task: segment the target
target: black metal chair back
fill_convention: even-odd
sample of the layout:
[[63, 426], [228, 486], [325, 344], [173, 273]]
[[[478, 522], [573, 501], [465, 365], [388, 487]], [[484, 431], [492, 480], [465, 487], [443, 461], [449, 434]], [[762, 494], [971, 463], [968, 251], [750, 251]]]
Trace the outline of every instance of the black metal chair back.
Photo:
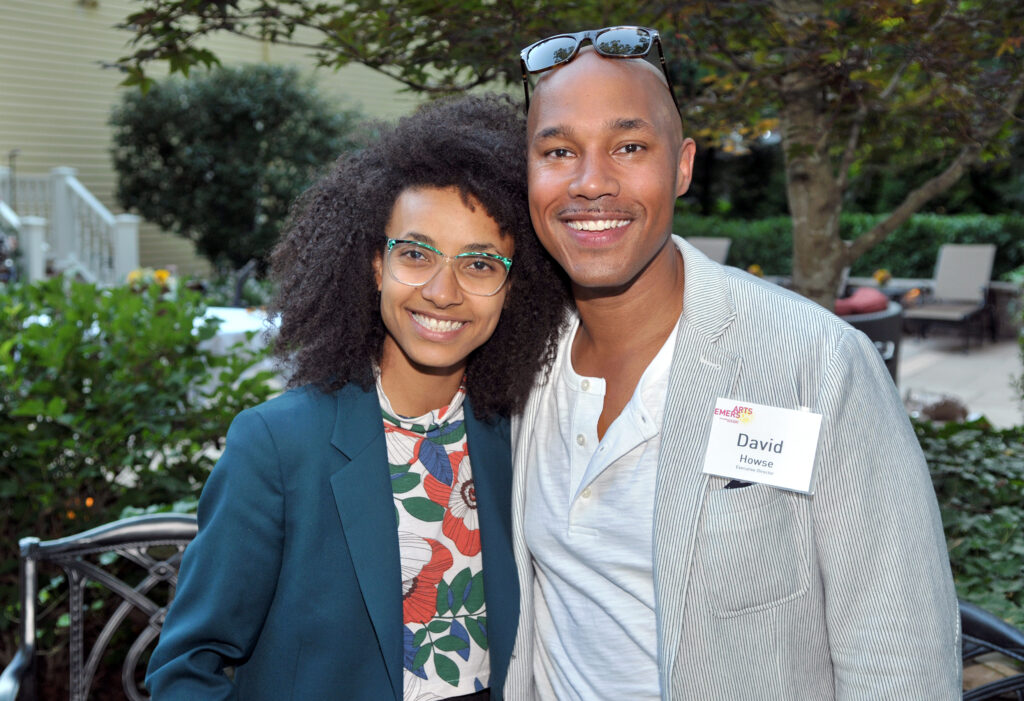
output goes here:
[[[1016, 664], [1018, 668], [1024, 668], [1024, 632], [1014, 627], [985, 610], [961, 599], [960, 604], [963, 646], [962, 655], [965, 665], [983, 656], [995, 653], [1003, 658], [1004, 662]], [[963, 695], [964, 701], [978, 701], [992, 699], [1011, 699], [1024, 700], [1024, 671], [989, 682], [967, 691]]]
[[[126, 698], [132, 701], [143, 701], [150, 697], [139, 683], [139, 663], [158, 638], [166, 610], [173, 596], [182, 553], [198, 531], [195, 516], [176, 514], [159, 514], [133, 517], [110, 523], [73, 536], [42, 542], [37, 537], [20, 539], [21, 645], [15, 657], [0, 677], [0, 701], [33, 701], [39, 697], [36, 675], [37, 634], [36, 621], [39, 594], [38, 567], [46, 562], [59, 566], [67, 577], [69, 636], [69, 685], [71, 701], [87, 701], [94, 678], [116, 634], [121, 645], [125, 635], [131, 641], [121, 667], [121, 682]], [[85, 640], [91, 606], [90, 594], [98, 595], [95, 601], [102, 601], [103, 624], [91, 640]]]

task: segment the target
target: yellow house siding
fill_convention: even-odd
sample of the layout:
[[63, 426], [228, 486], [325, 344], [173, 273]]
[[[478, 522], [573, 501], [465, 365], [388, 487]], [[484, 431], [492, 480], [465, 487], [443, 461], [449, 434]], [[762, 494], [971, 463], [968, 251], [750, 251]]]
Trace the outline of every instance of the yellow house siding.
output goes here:
[[[76, 0], [0, 0], [0, 165], [9, 165], [9, 151], [17, 148], [16, 169], [18, 174], [45, 174], [58, 165], [74, 167], [84, 185], [115, 214], [122, 211], [114, 199], [116, 180], [110, 160], [111, 130], [107, 124], [111, 110], [120, 100], [122, 73], [102, 66], [127, 53], [128, 32], [114, 28], [139, 6], [131, 0], [98, 0], [95, 7], [85, 7]], [[390, 119], [409, 113], [417, 103], [417, 96], [399, 92], [401, 84], [363, 66], [349, 66], [339, 71], [315, 70], [316, 81], [343, 106], [358, 106], [371, 116]], [[152, 266], [176, 266], [180, 273], [204, 273], [209, 269], [205, 261], [195, 255], [192, 243], [145, 223], [140, 230], [140, 264]], [[221, 37], [209, 42], [225, 64], [269, 61], [314, 72], [314, 64], [304, 50], [274, 46], [235, 37]], [[161, 67], [152, 68], [157, 76]]]

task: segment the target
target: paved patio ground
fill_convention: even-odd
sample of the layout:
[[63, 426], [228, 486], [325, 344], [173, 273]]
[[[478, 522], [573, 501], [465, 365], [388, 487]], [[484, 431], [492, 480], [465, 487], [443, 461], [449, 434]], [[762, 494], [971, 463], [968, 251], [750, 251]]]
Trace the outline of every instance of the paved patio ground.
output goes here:
[[904, 336], [901, 348], [898, 376], [898, 385], [901, 396], [906, 397], [908, 390], [951, 395], [959, 399], [967, 406], [970, 419], [984, 414], [994, 426], [1002, 428], [1024, 424], [1024, 412], [1016, 394], [1010, 387], [1011, 378], [1018, 377], [1024, 372], [1019, 345], [1013, 340], [994, 342], [987, 340], [981, 347], [974, 340], [968, 352], [963, 351], [961, 337], [936, 335], [921, 339], [914, 336]]

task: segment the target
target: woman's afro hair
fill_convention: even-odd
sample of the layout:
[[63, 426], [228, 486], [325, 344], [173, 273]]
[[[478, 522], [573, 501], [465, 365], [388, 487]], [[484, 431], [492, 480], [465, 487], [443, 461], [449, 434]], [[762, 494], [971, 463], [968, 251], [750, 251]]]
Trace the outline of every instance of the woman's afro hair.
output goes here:
[[353, 382], [370, 389], [385, 337], [373, 267], [374, 258], [384, 253], [386, 225], [397, 197], [409, 188], [456, 188], [470, 205], [474, 199], [514, 242], [514, 260], [508, 283], [510, 287], [499, 324], [491, 338], [469, 356], [466, 387], [475, 412], [479, 417], [520, 412], [537, 375], [549, 368], [570, 297], [565, 276], [536, 239], [530, 220], [526, 189], [525, 125], [520, 108], [505, 96], [484, 95], [434, 101], [392, 126], [380, 127], [380, 137], [360, 152], [342, 155], [328, 172], [296, 201], [281, 240], [271, 255], [272, 274], [278, 288], [273, 307], [282, 317], [274, 350], [291, 371], [289, 386], [313, 384], [328, 392]]

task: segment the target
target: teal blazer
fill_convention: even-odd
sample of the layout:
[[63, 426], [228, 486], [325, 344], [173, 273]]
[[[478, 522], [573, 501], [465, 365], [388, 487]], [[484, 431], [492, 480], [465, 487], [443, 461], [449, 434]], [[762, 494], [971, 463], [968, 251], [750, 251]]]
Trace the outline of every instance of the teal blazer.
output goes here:
[[[226, 448], [204, 487], [198, 510], [199, 533], [184, 554], [176, 594], [148, 668], [147, 683], [155, 700], [236, 699], [259, 701], [343, 699], [374, 701], [403, 698], [403, 624], [399, 549], [381, 413], [376, 393], [350, 384], [334, 394], [301, 387], [237, 415], [227, 435]], [[493, 699], [500, 699], [516, 631], [519, 595], [510, 539], [510, 447], [507, 420], [476, 420], [467, 402], [465, 419], [479, 512]], [[233, 682], [223, 671], [234, 667]]]

